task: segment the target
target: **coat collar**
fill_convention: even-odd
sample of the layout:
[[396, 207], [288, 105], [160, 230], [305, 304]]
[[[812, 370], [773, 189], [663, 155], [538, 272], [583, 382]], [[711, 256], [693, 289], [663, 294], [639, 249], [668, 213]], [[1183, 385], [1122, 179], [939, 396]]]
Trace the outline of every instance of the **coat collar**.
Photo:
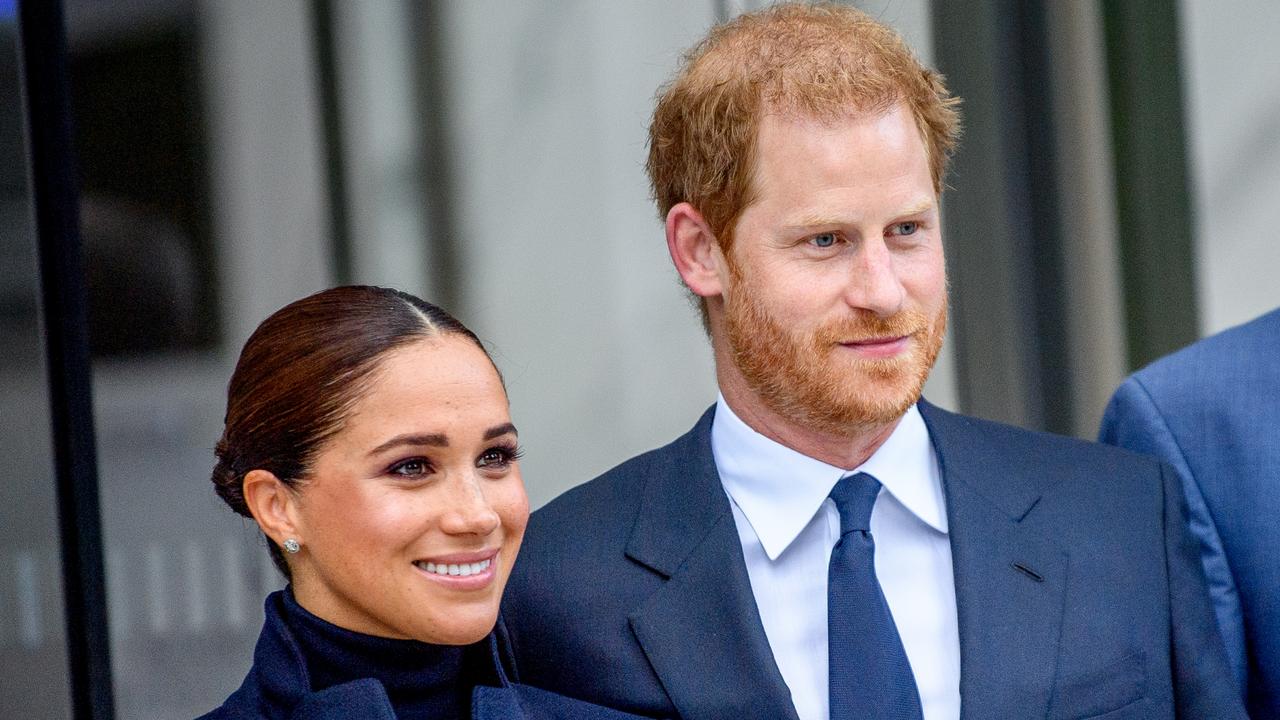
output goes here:
[[[993, 717], [1016, 707], [1034, 714], [1047, 714], [1064, 608], [1069, 555], [1035, 522], [1044, 489], [1061, 480], [1062, 468], [1044, 467], [1025, 431], [950, 413], [921, 400], [919, 406], [939, 459], [946, 493], [955, 577], [961, 653], [961, 693], [963, 717]], [[756, 608], [730, 507], [719, 478], [709, 445], [714, 408], [708, 410], [690, 432], [653, 456], [626, 554], [669, 580], [630, 617], [631, 628], [680, 714], [690, 720], [723, 716], [728, 708], [742, 716], [795, 717], [788, 689], [777, 668]], [[689, 671], [694, 667], [716, 668], [715, 682], [707, 682], [706, 673]]]
[[625, 550], [628, 557], [665, 577], [668, 581], [628, 618], [633, 632], [676, 708], [685, 720], [707, 720], [726, 716], [796, 718], [788, 689], [774, 661], [753, 596], [735, 523], [711, 453], [710, 434], [715, 407], [706, 411], [692, 430], [652, 458], [636, 521]]
[[395, 713], [384, 687], [377, 680], [369, 678], [341, 684], [316, 692], [311, 690], [310, 679], [304, 654], [284, 619], [284, 590], [268, 595], [265, 605], [265, 619], [263, 629], [255, 648], [253, 666], [245, 687], [256, 686], [265, 717], [295, 720], [325, 720], [349, 716], [354, 710], [373, 720], [395, 720]]
[[[335, 720], [342, 718], [358, 717], [373, 720], [395, 720], [396, 716], [386, 689], [376, 678], [363, 678], [335, 685], [320, 691], [313, 691], [305, 654], [285, 619], [284, 590], [268, 595], [265, 605], [265, 621], [254, 652], [254, 664], [242, 687], [230, 698], [224, 708], [237, 708], [266, 718], [296, 720]], [[512, 695], [513, 685], [509, 684], [501, 658], [500, 639], [496, 632], [465, 650], [469, 677], [486, 682], [494, 682], [498, 687], [486, 688], [494, 696]], [[520, 715], [501, 714], [492, 716], [480, 715], [475, 717], [524, 717]]]
[[1067, 582], [1068, 554], [1038, 526], [1037, 510], [1045, 488], [1058, 481], [1063, 468], [1047, 467], [1027, 432], [951, 413], [921, 401], [920, 408], [938, 455], [947, 497], [960, 638], [962, 718], [1005, 716], [1013, 707], [1029, 716], [1047, 714], [1059, 644]]

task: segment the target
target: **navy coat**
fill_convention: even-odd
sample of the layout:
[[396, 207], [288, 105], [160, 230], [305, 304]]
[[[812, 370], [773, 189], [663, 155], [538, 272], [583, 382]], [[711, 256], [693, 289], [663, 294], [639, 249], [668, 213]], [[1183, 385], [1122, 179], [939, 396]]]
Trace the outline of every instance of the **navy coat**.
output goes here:
[[1221, 630], [1252, 715], [1259, 718], [1280, 718], [1280, 529], [1280, 341], [1280, 309], [1251, 322], [1210, 337], [1150, 365], [1125, 381], [1114, 395], [1102, 422], [1100, 440], [1160, 457], [1178, 472], [1191, 512], [1191, 526], [1200, 541], [1202, 556]]
[[[305, 660], [291, 631], [274, 604], [269, 600], [263, 629], [255, 649], [253, 665], [240, 688], [231, 695], [223, 705], [197, 720], [397, 720], [384, 686], [374, 678], [359, 679], [314, 692], [310, 688]], [[483, 674], [493, 677], [494, 686], [477, 685], [472, 694], [472, 719], [480, 720], [626, 720], [635, 716], [563, 697], [547, 691], [510, 683], [501, 660], [501, 639], [494, 633], [481, 643], [468, 649], [472, 661], [485, 665]]]
[[[1156, 460], [1114, 448], [1020, 429], [949, 413], [922, 401], [919, 406], [940, 460], [947, 502], [960, 637], [962, 718], [980, 719], [1105, 717], [1109, 720], [1182, 718], [1243, 719], [1214, 622], [1193, 538], [1187, 532], [1178, 477]], [[709, 442], [713, 413], [710, 409], [690, 432], [663, 448], [646, 453], [565, 494], [533, 515], [504, 599], [503, 612], [522, 682], [641, 714], [699, 720], [797, 717], [786, 685], [777, 669], [758, 614], [729, 502], [718, 477]]]

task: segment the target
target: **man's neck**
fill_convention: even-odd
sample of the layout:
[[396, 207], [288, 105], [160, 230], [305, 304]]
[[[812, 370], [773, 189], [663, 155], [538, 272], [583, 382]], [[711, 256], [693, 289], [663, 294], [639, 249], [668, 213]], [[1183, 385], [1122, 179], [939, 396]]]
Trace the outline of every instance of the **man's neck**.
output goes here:
[[774, 412], [743, 384], [727, 382], [721, 377], [720, 392], [736, 416], [756, 432], [799, 453], [836, 467], [852, 470], [866, 462], [888, 439], [900, 421], [901, 417], [884, 424], [858, 429], [848, 434], [831, 434], [804, 427]]

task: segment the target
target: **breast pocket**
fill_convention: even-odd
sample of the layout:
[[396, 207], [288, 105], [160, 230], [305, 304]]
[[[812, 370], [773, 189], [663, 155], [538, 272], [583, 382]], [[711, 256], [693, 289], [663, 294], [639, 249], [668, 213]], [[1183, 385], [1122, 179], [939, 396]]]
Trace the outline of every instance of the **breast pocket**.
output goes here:
[[1054, 711], [1049, 716], [1055, 720], [1079, 720], [1103, 716], [1135, 703], [1143, 697], [1145, 691], [1146, 675], [1145, 653], [1135, 652], [1101, 668], [1067, 678], [1058, 687], [1053, 704]]

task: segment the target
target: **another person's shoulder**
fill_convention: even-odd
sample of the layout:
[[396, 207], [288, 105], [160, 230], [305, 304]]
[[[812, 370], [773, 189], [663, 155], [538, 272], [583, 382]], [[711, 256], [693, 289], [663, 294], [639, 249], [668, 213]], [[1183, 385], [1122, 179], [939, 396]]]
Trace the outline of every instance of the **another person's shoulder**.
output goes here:
[[1146, 386], [1185, 385], [1198, 379], [1210, 384], [1228, 380], [1235, 372], [1264, 370], [1269, 367], [1273, 373], [1280, 373], [1280, 307], [1246, 323], [1221, 331], [1157, 360], [1133, 374], [1131, 379]]
[[1207, 424], [1225, 423], [1246, 426], [1260, 416], [1265, 418], [1280, 395], [1280, 308], [1251, 321], [1210, 336], [1157, 360], [1129, 376], [1117, 389], [1108, 405], [1101, 425], [1100, 438], [1107, 442], [1154, 453], [1145, 428], [1149, 427], [1181, 435], [1192, 433], [1184, 441], [1197, 443], [1196, 434]]

